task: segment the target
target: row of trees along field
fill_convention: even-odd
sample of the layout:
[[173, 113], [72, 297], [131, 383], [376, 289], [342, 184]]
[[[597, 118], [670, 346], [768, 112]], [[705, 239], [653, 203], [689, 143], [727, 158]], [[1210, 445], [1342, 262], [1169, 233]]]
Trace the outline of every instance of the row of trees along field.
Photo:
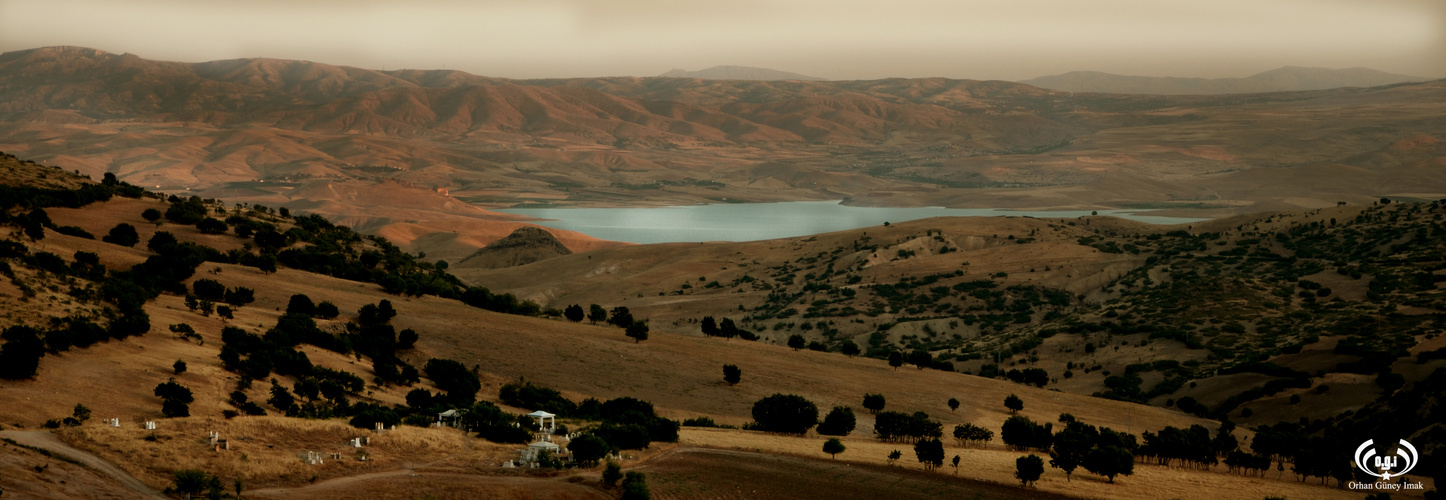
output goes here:
[[[1006, 449], [1046, 454], [1049, 467], [1062, 471], [1068, 481], [1079, 467], [1114, 482], [1115, 477], [1132, 475], [1136, 463], [1148, 463], [1168, 467], [1207, 470], [1224, 462], [1228, 473], [1264, 477], [1274, 469], [1278, 476], [1289, 470], [1298, 481], [1317, 480], [1323, 484], [1332, 479], [1339, 488], [1352, 479], [1369, 483], [1372, 478], [1361, 473], [1344, 453], [1360, 442], [1354, 438], [1364, 432], [1381, 432], [1383, 428], [1340, 422], [1283, 423], [1257, 427], [1255, 439], [1248, 449], [1234, 436], [1235, 424], [1226, 420], [1214, 432], [1198, 424], [1187, 428], [1168, 427], [1138, 436], [1106, 427], [1095, 427], [1064, 413], [1057, 419], [1062, 428], [1056, 431], [1054, 422], [1040, 424], [1022, 415], [1009, 416], [998, 431]], [[753, 421], [743, 428], [779, 433], [803, 435], [816, 426], [817, 435], [842, 436], [852, 433], [856, 422], [850, 407], [834, 407], [820, 422], [818, 406], [799, 395], [775, 394], [757, 401], [752, 408]], [[884, 411], [884, 396], [869, 393], [863, 397], [864, 406], [875, 414], [874, 437], [882, 442], [913, 443], [917, 459], [928, 471], [942, 467], [945, 454], [943, 446], [944, 425], [924, 412], [909, 413]], [[954, 426], [952, 434], [957, 446], [987, 446], [995, 432], [966, 422]], [[1018, 477], [1025, 485], [1039, 479], [1045, 461], [1029, 454], [1019, 460]], [[832, 439], [825, 441], [824, 452], [834, 456], [847, 450], [838, 440]], [[1003, 403], [1012, 413], [1023, 409], [1023, 400], [1012, 394]], [[685, 420], [683, 425], [716, 426], [710, 419]], [[900, 457], [897, 449], [888, 456], [890, 464]], [[1312, 433], [1312, 427], [1328, 427], [1328, 432]], [[1424, 473], [1439, 475], [1439, 465]]]

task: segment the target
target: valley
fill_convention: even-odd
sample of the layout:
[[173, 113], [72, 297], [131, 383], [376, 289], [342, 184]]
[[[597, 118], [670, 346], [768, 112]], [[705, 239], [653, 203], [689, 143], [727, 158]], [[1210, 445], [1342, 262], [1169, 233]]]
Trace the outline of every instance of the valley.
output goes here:
[[[153, 60], [73, 46], [0, 53], [0, 492], [40, 498], [635, 498], [639, 478], [608, 478], [606, 463], [645, 477], [656, 497], [1361, 498], [1346, 482], [1367, 477], [1346, 458], [1361, 441], [1408, 439], [1423, 453], [1408, 479], [1434, 489], [1443, 433], [1439, 384], [1446, 383], [1446, 80], [1263, 92], [1253, 85], [1284, 84], [1282, 74], [1233, 82], [1186, 82], [1185, 89], [1224, 86], [1254, 93], [1156, 95], [1070, 92], [1010, 82], [936, 78], [828, 81], [734, 66], [657, 77], [503, 79], [447, 70], [377, 70], [280, 59], [237, 59], [194, 63]], [[568, 230], [547, 218], [546, 208], [598, 211], [602, 223], [620, 225], [622, 211], [689, 207], [726, 224], [669, 219], [659, 240]], [[750, 211], [785, 213], [810, 220], [786, 233], [760, 233], [742, 222]], [[867, 212], [870, 219], [824, 227], [807, 207]], [[1001, 217], [932, 216], [925, 207], [1004, 210]], [[1041, 459], [1038, 478], [1025, 473], [1030, 455]], [[540, 427], [549, 412], [562, 429]]]

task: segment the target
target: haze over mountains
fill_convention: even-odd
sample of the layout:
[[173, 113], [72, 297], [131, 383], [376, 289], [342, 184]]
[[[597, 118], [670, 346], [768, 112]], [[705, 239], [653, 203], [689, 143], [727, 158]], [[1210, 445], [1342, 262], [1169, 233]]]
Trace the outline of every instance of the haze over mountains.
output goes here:
[[1196, 78], [1129, 76], [1090, 71], [1079, 71], [1024, 80], [1019, 82], [1044, 88], [1074, 92], [1087, 92], [1131, 94], [1181, 95], [1202, 94], [1231, 94], [1320, 90], [1348, 87], [1369, 87], [1430, 80], [1429, 78], [1387, 73], [1367, 68], [1330, 69], [1288, 66], [1242, 78]]

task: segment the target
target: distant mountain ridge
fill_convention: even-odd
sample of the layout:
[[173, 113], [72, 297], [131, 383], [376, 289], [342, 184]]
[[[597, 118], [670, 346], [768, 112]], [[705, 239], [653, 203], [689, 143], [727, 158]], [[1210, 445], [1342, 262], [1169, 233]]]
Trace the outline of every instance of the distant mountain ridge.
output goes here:
[[658, 76], [663, 77], [692, 78], [715, 80], [784, 81], [788, 80], [811, 81], [827, 81], [827, 79], [795, 73], [764, 68], [728, 65], [720, 65], [696, 71], [689, 71], [681, 69], [673, 69]]
[[1131, 76], [1089, 71], [1078, 71], [1020, 81], [1025, 84], [1061, 91], [1127, 94], [1189, 95], [1229, 94], [1317, 90], [1350, 87], [1367, 87], [1432, 80], [1428, 78], [1388, 73], [1368, 68], [1331, 69], [1288, 66], [1242, 78], [1194, 78]]

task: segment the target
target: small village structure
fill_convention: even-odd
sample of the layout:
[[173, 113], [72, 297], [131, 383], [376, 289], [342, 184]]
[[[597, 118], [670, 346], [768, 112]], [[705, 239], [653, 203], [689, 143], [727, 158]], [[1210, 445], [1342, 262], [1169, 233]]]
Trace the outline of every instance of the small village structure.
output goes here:
[[534, 468], [538, 467], [544, 454], [555, 460], [565, 461], [570, 459], [569, 452], [562, 446], [553, 442], [553, 435], [557, 429], [554, 414], [545, 411], [537, 410], [525, 416], [537, 419], [537, 430], [535, 436], [535, 441], [526, 448], [518, 451], [520, 457], [515, 461], [504, 462], [503, 467], [527, 467]]
[[462, 420], [464, 413], [462, 410], [456, 409], [450, 409], [438, 414], [438, 419], [435, 425], [439, 427], [447, 427], [460, 428], [462, 424]]

